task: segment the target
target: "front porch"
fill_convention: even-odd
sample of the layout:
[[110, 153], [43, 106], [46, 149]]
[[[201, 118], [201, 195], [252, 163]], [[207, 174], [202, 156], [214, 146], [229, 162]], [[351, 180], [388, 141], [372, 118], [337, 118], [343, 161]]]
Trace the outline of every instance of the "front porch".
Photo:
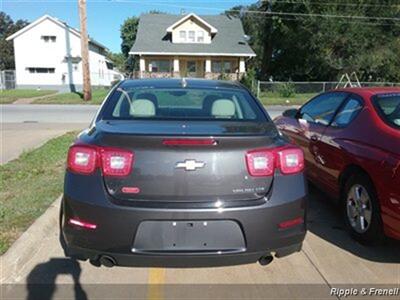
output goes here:
[[135, 78], [183, 78], [181, 77], [192, 78], [220, 79], [231, 80], [239, 80], [245, 73], [245, 62], [244, 57], [200, 57], [176, 56], [172, 57], [148, 56], [140, 56], [139, 71], [135, 72]]

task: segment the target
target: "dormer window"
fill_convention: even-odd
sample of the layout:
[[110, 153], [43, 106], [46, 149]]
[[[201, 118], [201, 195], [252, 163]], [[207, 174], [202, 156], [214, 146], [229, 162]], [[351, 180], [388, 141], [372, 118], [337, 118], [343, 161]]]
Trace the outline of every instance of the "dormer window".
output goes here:
[[186, 31], [182, 30], [180, 31], [179, 32], [180, 42], [185, 43], [186, 41]]
[[188, 33], [188, 42], [190, 43], [194, 43], [195, 41], [195, 31], [191, 30], [189, 30]]
[[199, 43], [210, 44], [212, 40], [217, 33], [217, 29], [198, 16], [192, 13], [183, 17], [167, 28], [167, 33], [170, 34], [172, 43]]
[[197, 42], [199, 43], [203, 43], [204, 41], [204, 31], [201, 31], [201, 30], [197, 32]]
[[50, 35], [45, 35], [41, 36], [41, 39], [46, 43], [55, 43], [56, 41], [56, 36]]

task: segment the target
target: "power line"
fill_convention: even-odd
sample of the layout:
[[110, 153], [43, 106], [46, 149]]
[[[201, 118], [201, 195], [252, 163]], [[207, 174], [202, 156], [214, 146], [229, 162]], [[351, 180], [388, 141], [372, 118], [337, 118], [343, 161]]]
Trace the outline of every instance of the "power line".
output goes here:
[[[237, 12], [249, 14], [251, 13], [256, 14], [287, 16], [315, 17], [328, 18], [332, 18], [341, 19], [339, 18], [348, 19], [367, 20], [400, 21], [400, 18], [392, 17], [361, 16], [357, 15], [340, 15], [328, 14], [306, 13], [286, 12], [272, 11], [261, 11], [244, 9], [240, 10], [225, 9], [213, 7], [191, 6], [185, 4], [181, 5], [176, 5], [169, 2], [144, 2], [136, 0], [129, 1], [127, 0], [93, 0], [89, 2], [106, 3], [139, 3], [143, 5], [160, 5], [168, 7], [180, 8], [197, 9], [208, 10], [233, 12]], [[2, 0], [5, 2], [24, 3], [31, 2], [50, 2], [47, 0], [25, 1], [26, 0], [18, 1]], [[56, 2], [63, 3], [72, 3], [71, 1], [59, 0], [52, 1], [52, 3]]]
[[367, 3], [361, 3], [331, 2], [326, 2], [310, 1], [304, 2], [306, 1], [291, 0], [293, 1], [287, 0], [275, 0], [276, 3], [283, 3], [296, 5], [307, 4], [312, 4], [324, 6], [341, 6], [362, 7], [395, 7], [399, 6], [400, 8], [400, 3], [385, 4]]

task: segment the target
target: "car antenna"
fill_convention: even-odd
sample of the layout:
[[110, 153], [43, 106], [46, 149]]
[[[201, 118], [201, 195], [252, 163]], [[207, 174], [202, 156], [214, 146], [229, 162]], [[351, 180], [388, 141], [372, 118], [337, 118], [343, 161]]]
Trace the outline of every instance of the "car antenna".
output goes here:
[[185, 78], [183, 77], [181, 81], [181, 84], [184, 89], [187, 85], [187, 82]]

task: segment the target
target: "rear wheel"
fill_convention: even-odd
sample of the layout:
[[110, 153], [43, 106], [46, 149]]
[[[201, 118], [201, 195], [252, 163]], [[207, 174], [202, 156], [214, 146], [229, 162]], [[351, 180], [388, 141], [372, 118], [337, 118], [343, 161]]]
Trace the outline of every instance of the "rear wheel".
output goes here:
[[350, 177], [346, 182], [342, 198], [344, 218], [348, 229], [353, 237], [357, 240], [368, 244], [381, 242], [383, 235], [379, 204], [374, 188], [370, 180], [366, 175], [358, 174]]

